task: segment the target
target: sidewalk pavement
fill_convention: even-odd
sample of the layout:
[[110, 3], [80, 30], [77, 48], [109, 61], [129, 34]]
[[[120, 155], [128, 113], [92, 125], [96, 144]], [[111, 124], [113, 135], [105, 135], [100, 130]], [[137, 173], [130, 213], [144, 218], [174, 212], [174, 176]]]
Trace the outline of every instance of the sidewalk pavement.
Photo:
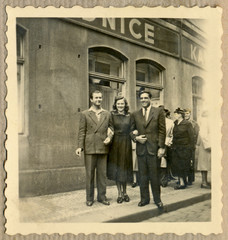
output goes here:
[[153, 202], [152, 198], [149, 205], [142, 207], [137, 206], [140, 199], [139, 187], [133, 188], [130, 186], [127, 187], [127, 192], [131, 200], [127, 203], [118, 204], [116, 201], [117, 197], [117, 190], [116, 186], [107, 186], [107, 197], [110, 202], [110, 206], [106, 206], [96, 201], [94, 203], [91, 207], [86, 206], [85, 199], [85, 190], [79, 190], [70, 192], [27, 198], [23, 198], [19, 199], [19, 203], [20, 221], [29, 223], [33, 222], [40, 223], [45, 223], [49, 222], [53, 223], [62, 222], [110, 222], [140, 222], [159, 215], [164, 212], [168, 212], [194, 204], [211, 198], [211, 189], [203, 189], [200, 187], [201, 183], [201, 174], [197, 172], [194, 184], [183, 190], [174, 190], [175, 180], [170, 182], [166, 188], [161, 188], [161, 198], [164, 204], [164, 210], [160, 211]]

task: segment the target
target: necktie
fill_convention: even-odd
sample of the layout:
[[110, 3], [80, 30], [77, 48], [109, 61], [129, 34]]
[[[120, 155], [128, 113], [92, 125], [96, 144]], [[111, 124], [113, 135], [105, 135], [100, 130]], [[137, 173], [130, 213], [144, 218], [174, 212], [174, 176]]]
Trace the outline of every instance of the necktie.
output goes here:
[[144, 114], [145, 121], [147, 121], [147, 108], [144, 108], [145, 111]]

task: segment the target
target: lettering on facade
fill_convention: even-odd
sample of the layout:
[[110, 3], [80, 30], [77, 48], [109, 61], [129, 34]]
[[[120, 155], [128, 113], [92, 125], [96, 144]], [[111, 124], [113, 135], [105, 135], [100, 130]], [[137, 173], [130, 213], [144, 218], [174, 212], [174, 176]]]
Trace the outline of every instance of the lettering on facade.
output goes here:
[[[116, 37], [128, 39], [129, 41], [133, 41], [137, 44], [143, 44], [143, 46], [148, 46], [151, 48], [159, 50], [177, 57], [181, 56], [183, 59], [199, 66], [203, 66], [205, 61], [204, 60], [204, 49], [200, 45], [186, 37], [181, 35], [177, 32], [175, 32], [166, 27], [161, 26], [149, 19], [141, 18], [81, 18], [83, 19], [76, 18], [74, 20], [98, 31], [101, 31]], [[181, 40], [182, 44], [179, 44]], [[180, 49], [180, 45], [183, 47]]]
[[204, 55], [203, 50], [198, 47], [198, 46], [192, 44], [190, 45], [191, 51], [191, 60], [196, 62], [200, 64], [204, 64]]
[[200, 66], [203, 66], [205, 63], [205, 57], [204, 48], [199, 45], [191, 40], [185, 37], [183, 37], [182, 40], [182, 56], [185, 60], [189, 60], [194, 63], [195, 63]]
[[[131, 19], [127, 19], [123, 18], [120, 19], [116, 18], [102, 18], [102, 27], [106, 28], [107, 30], [111, 30], [117, 32], [115, 33], [120, 33], [124, 35], [128, 32], [132, 35], [131, 36], [137, 40], [140, 39], [144, 39], [145, 41], [146, 42], [151, 44], [154, 45], [154, 26], [152, 25], [135, 18]], [[90, 23], [96, 20], [96, 18], [83, 18], [83, 20], [90, 22]]]

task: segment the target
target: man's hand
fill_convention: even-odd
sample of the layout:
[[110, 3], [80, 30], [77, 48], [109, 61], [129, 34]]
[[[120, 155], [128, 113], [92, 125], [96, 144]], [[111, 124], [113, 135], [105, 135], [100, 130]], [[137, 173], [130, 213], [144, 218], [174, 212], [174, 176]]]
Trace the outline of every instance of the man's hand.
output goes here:
[[135, 139], [137, 139], [135, 140], [142, 144], [146, 144], [144, 143], [148, 140], [147, 139], [145, 135], [139, 135], [138, 137], [137, 135]]
[[77, 150], [75, 151], [77, 156], [81, 157], [82, 148], [77, 148], [79, 149], [75, 149]]
[[111, 141], [110, 137], [108, 137], [104, 140], [104, 144], [107, 145], [111, 142]]
[[158, 157], [159, 158], [163, 157], [165, 153], [165, 149], [163, 148], [159, 148], [158, 151], [157, 155]]

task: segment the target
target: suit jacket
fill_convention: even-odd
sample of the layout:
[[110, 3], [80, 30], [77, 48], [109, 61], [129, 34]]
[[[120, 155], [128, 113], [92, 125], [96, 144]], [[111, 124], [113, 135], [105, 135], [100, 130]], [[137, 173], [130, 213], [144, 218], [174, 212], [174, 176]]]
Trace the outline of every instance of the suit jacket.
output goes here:
[[108, 128], [111, 127], [112, 129], [111, 122], [111, 115], [108, 111], [104, 110], [101, 113], [100, 120], [97, 119], [95, 112], [88, 110], [86, 110], [81, 113], [81, 115], [79, 128], [78, 141], [78, 148], [82, 148], [84, 150], [85, 154], [107, 154], [109, 150], [109, 146], [108, 146], [103, 143], [107, 136], [108, 132]]
[[136, 152], [138, 156], [143, 155], [147, 152], [151, 155], [157, 155], [157, 152], [158, 148], [165, 148], [166, 128], [165, 117], [162, 109], [151, 106], [151, 107], [147, 121], [145, 121], [145, 119], [143, 115], [142, 109], [133, 113], [132, 116], [131, 136], [134, 141], [136, 136], [136, 135], [133, 134], [133, 131], [136, 130], [138, 131], [138, 135], [145, 135], [147, 139], [146, 143], [142, 144], [138, 142], [136, 142]]

